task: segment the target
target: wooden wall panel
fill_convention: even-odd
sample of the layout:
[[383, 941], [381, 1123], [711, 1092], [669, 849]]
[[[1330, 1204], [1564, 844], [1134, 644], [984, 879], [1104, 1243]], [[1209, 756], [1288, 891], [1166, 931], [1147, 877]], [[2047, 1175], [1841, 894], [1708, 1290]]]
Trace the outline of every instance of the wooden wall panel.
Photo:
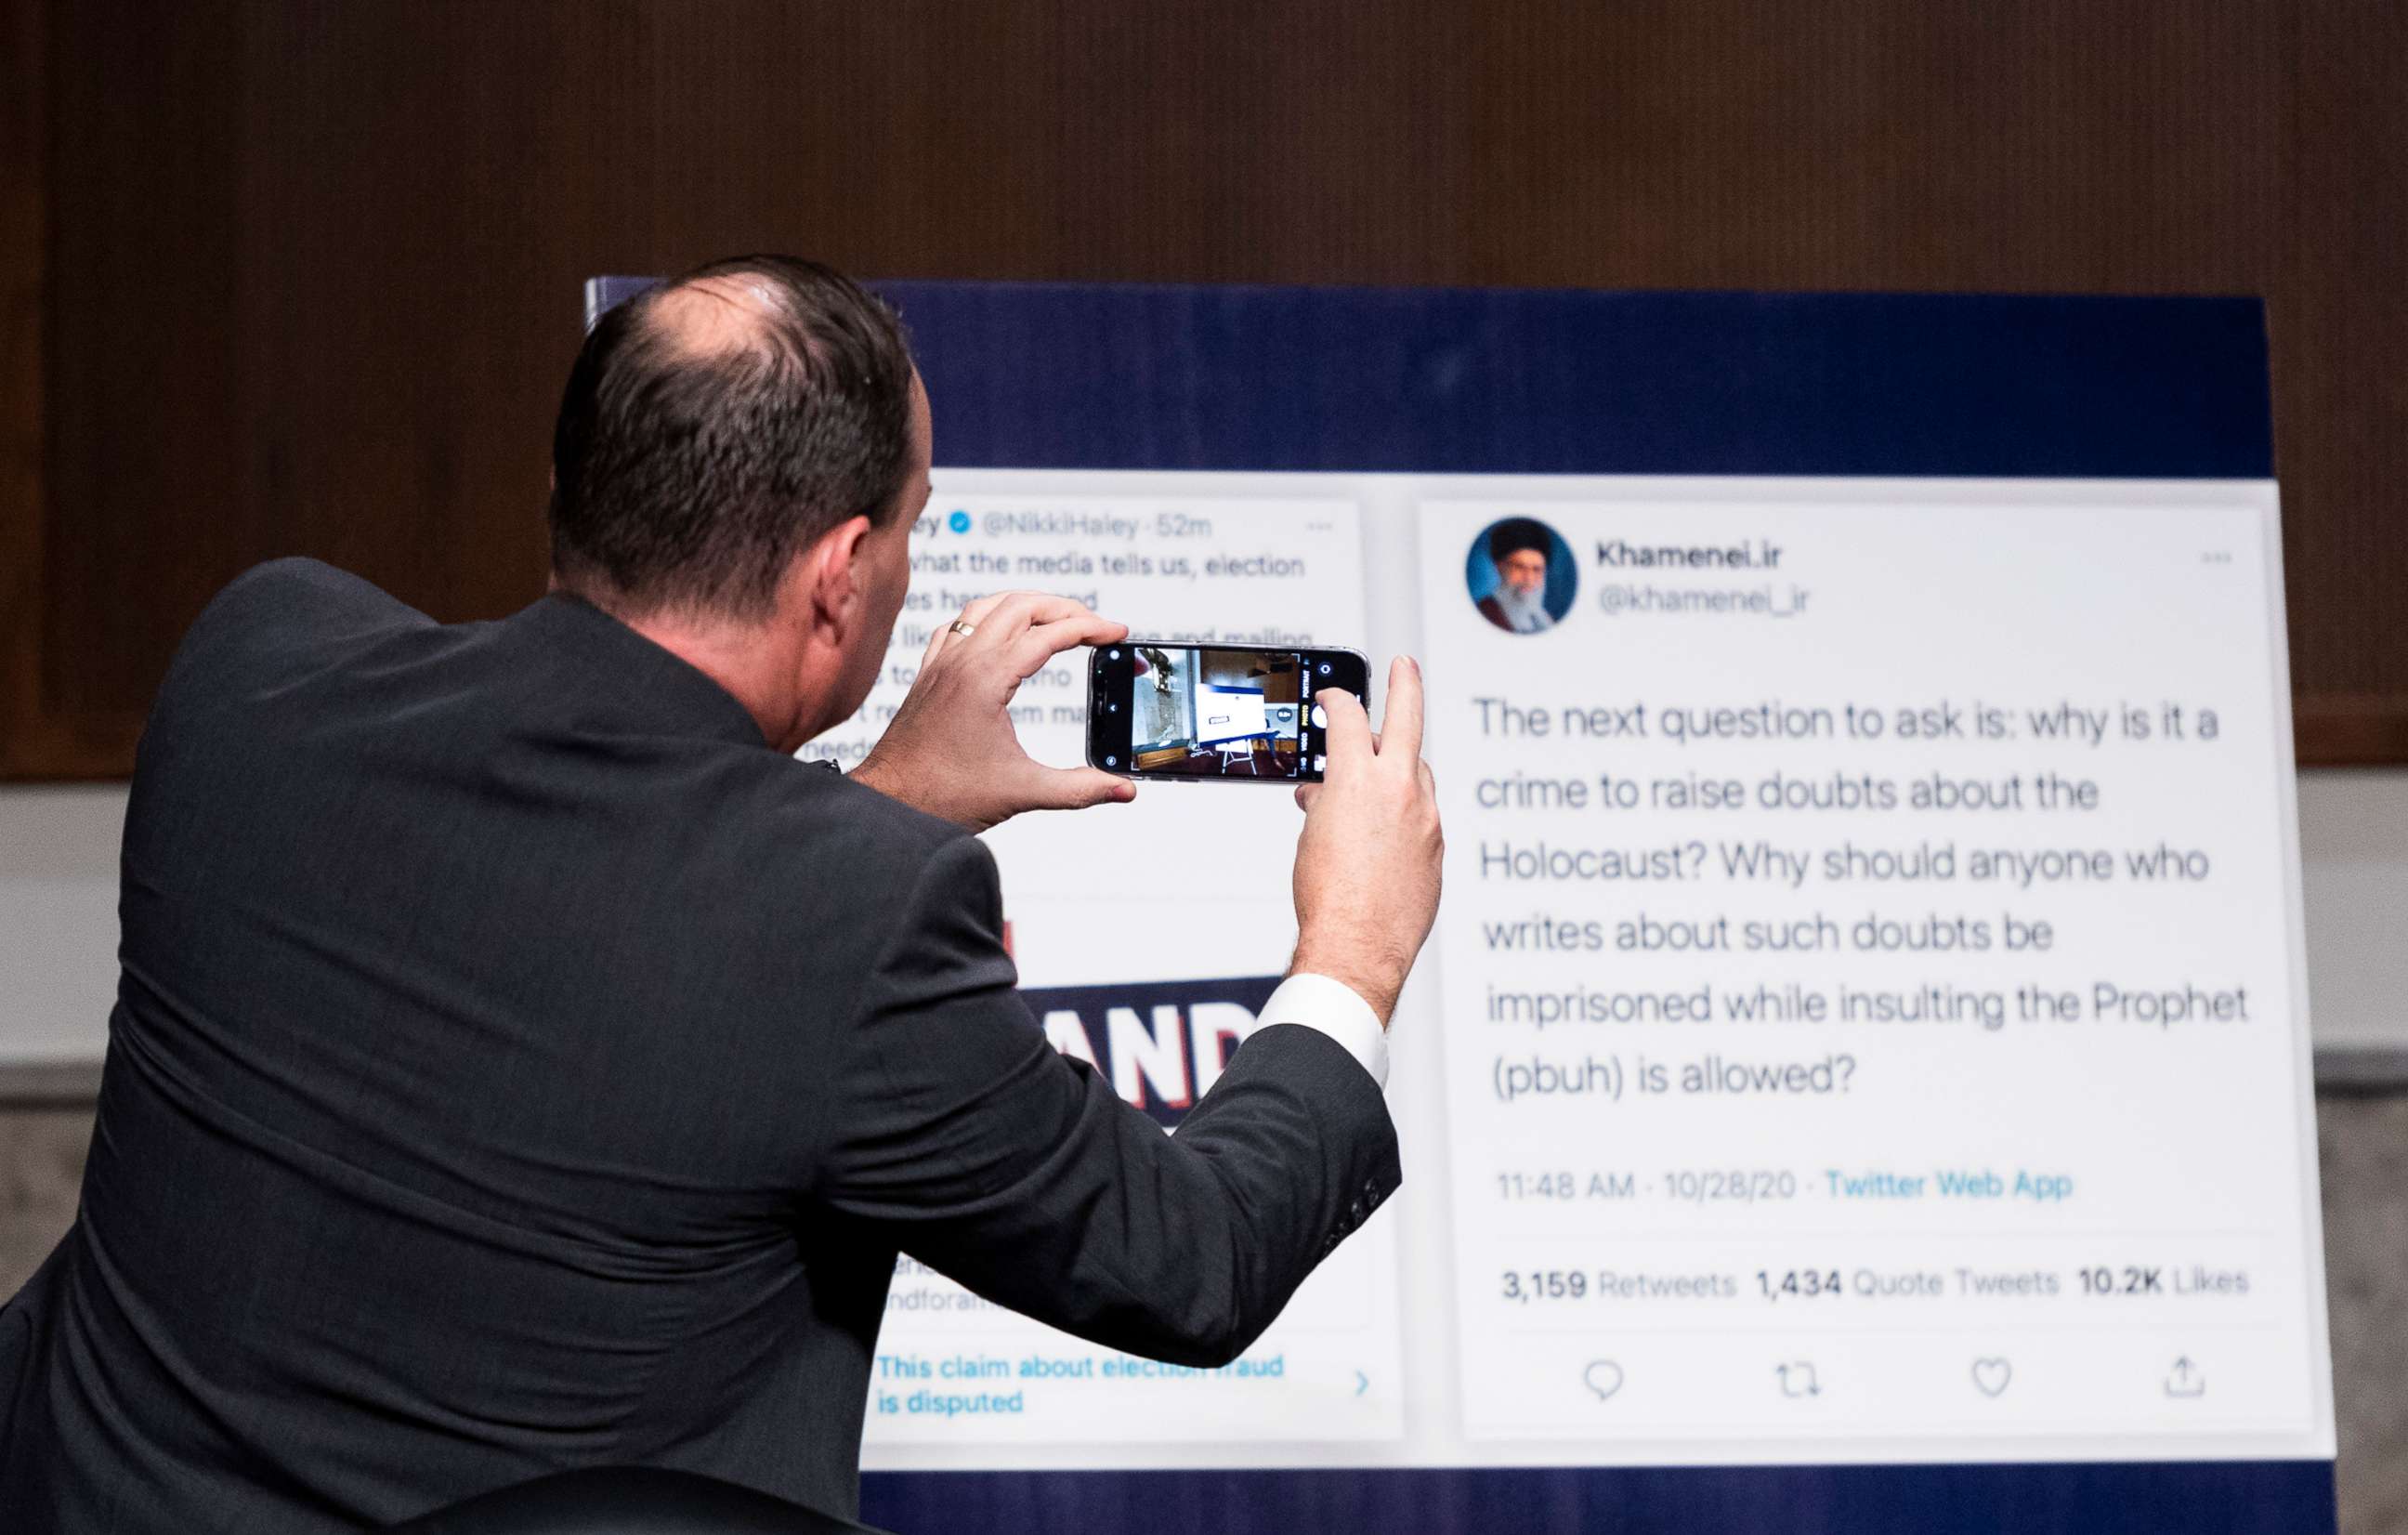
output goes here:
[[0, 772], [22, 777], [117, 774], [175, 637], [216, 585], [258, 558], [306, 552], [349, 566], [446, 619], [508, 611], [541, 589], [548, 422], [577, 337], [576, 285], [589, 272], [661, 270], [746, 249], [799, 250], [874, 276], [1744, 288], [2263, 293], [2271, 308], [2297, 691], [2306, 758], [2408, 760], [2408, 626], [2389, 622], [2408, 578], [2399, 485], [2408, 477], [2407, 8], [2339, 0], [1945, 6], [1902, 0], [1802, 8], [1762, 0], [1262, 3], [867, 4], [244, 0], [4, 0], [13, 37], [48, 33], [31, 66], [12, 49], [7, 165], [9, 222], [0, 233], [1, 507]]
[[2285, 218], [2291, 230], [2273, 317], [2278, 470], [2284, 484], [2293, 673], [2303, 759], [2408, 763], [2408, 6], [2332, 1], [2307, 7], [2300, 30], [2298, 73], [2315, 88], [2301, 91]]

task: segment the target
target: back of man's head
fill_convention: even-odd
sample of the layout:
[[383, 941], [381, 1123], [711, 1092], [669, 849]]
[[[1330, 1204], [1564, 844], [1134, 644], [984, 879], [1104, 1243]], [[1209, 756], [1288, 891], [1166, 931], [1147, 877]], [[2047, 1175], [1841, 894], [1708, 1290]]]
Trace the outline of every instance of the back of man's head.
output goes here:
[[882, 524], [895, 514], [911, 462], [911, 362], [900, 321], [885, 304], [831, 268], [793, 257], [750, 256], [713, 263], [638, 295], [606, 313], [588, 335], [570, 375], [555, 427], [550, 519], [553, 569], [560, 583], [628, 618], [666, 612], [750, 623], [768, 616], [780, 579], [796, 554], [856, 514]]

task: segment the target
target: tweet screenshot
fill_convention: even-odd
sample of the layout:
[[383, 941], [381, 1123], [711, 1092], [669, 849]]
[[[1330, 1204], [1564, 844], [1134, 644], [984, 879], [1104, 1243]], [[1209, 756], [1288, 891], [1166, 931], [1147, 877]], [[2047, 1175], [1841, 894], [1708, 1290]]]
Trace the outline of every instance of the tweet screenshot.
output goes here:
[[2036, 1434], [2300, 1445], [2315, 1424], [2322, 1322], [2295, 911], [2287, 729], [2268, 508], [2069, 499], [2035, 505], [1894, 487], [1867, 501], [1426, 498], [1418, 510], [1430, 745], [1448, 831], [1445, 901], [1439, 917], [1461, 1430], [1469, 1441], [1684, 1438], [1734, 1450], [1782, 1439], [1998, 1442]]
[[[802, 753], [857, 763], [905, 696], [929, 634], [991, 591], [1056, 591], [1133, 625], [1131, 753], [1181, 767], [1125, 806], [1018, 819], [990, 833], [1024, 992], [1052, 1042], [1172, 1133], [1245, 1040], [1290, 959], [1296, 809], [1287, 774], [1309, 685], [1246, 647], [1341, 647], [1421, 656], [1447, 841], [1444, 902], [1395, 1024], [1390, 1093], [1408, 1178], [1241, 1360], [1216, 1371], [1163, 1366], [1092, 1346], [996, 1308], [906, 1255], [894, 1276], [866, 1414], [869, 1467], [1423, 1466], [2231, 1457], [2331, 1454], [2273, 487], [1935, 481], [1669, 481], [942, 469], [913, 538], [910, 605], [862, 712]], [[1027, 681], [1010, 708], [1023, 744], [1050, 766], [1083, 761], [1088, 655], [1072, 651]]]
[[[929, 637], [977, 597], [1005, 589], [1061, 593], [1132, 625], [1160, 661], [1140, 678], [1134, 711], [1197, 717], [1198, 692], [1249, 702], [1255, 725], [1219, 729], [1209, 752], [1168, 724], [1133, 738], [1209, 761], [1234, 783], [1145, 782], [1134, 803], [1069, 814], [1030, 814], [986, 834], [999, 867], [1009, 935], [1026, 999], [1057, 1051], [1095, 1068], [1125, 1099], [1171, 1132], [1219, 1075], [1286, 969], [1295, 939], [1289, 874], [1302, 817], [1292, 798], [1300, 681], [1255, 653], [1213, 646], [1304, 646], [1359, 636], [1363, 620], [1361, 512], [1353, 498], [1316, 483], [1293, 490], [1177, 477], [939, 470], [932, 501], [911, 533], [912, 581], [884, 671], [858, 717], [802, 752], [851, 767], [870, 747], [908, 691]], [[1238, 1361], [1214, 1370], [1161, 1364], [1095, 1346], [996, 1307], [907, 1255], [897, 1263], [874, 1364], [866, 1430], [867, 1466], [965, 1465], [963, 1446], [992, 1446], [983, 1464], [1091, 1463], [1100, 1448], [1147, 1460], [1145, 1447], [1263, 1440], [1331, 1442], [1395, 1437], [1402, 1415], [1395, 1241], [1388, 1222], [1373, 1222], [1323, 1264], [1268, 1333]], [[1071, 650], [1026, 681], [1010, 709], [1022, 745], [1049, 767], [1084, 762], [1088, 652]]]

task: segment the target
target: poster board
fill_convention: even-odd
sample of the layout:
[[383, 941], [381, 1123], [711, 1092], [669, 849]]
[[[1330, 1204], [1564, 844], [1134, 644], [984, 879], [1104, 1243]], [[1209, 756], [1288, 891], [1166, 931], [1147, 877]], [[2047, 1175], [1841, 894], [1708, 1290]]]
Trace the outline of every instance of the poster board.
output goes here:
[[[2332, 1406], [2324, 1322], [2279, 554], [2260, 308], [2249, 300], [1426, 292], [894, 284], [935, 404], [938, 473], [893, 667], [859, 719], [807, 751], [848, 761], [866, 750], [932, 623], [1000, 584], [1068, 591], [1153, 634], [1420, 654], [1450, 839], [1448, 907], [1396, 1020], [1391, 1098], [1407, 1148], [1408, 1188], [1341, 1249], [1247, 1359], [1224, 1375], [1148, 1370], [976, 1307], [906, 1259], [873, 1384], [864, 1516], [905, 1529], [991, 1524], [1008, 1513], [1164, 1529], [1691, 1528], [1858, 1528], [1942, 1517], [1956, 1528], [2330, 1528]], [[1246, 791], [1154, 786], [1128, 811], [1012, 825], [993, 834], [1030, 1004], [1052, 1037], [1168, 1125], [1207, 1088], [1283, 964], [1293, 811]], [[1543, 626], [1508, 633], [1479, 611], [1494, 528], [1525, 519], [1551, 531]], [[1080, 698], [1040, 673], [1021, 724], [1040, 756], [1074, 758]]]

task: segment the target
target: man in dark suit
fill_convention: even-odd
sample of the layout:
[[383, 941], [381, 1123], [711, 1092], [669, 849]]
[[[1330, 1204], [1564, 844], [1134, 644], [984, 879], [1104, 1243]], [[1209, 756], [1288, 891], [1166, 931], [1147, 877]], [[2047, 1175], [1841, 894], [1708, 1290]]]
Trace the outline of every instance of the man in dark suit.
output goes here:
[[689, 1469], [849, 1515], [870, 1362], [896, 1253], [905, 1250], [995, 1300], [1102, 1343], [1197, 1365], [1231, 1359], [1400, 1178], [1382, 1087], [1384, 1022], [1435, 911], [1440, 840], [1410, 664], [1394, 672], [1383, 739], [1343, 695], [1327, 695], [1331, 763], [1298, 844], [1297, 973], [1175, 1139], [1050, 1049], [1017, 997], [982, 829], [1018, 811], [1127, 798], [1125, 780], [1039, 767], [1021, 753], [1005, 713], [1015, 687], [1058, 652], [1125, 634], [1072, 602], [1019, 593], [982, 599], [933, 641], [904, 710], [850, 779], [790, 754], [858, 708], [882, 662], [907, 581], [909, 527], [927, 497], [928, 409], [894, 316], [851, 282], [811, 265], [767, 257], [711, 266], [607, 315], [577, 360], [554, 438], [554, 593], [505, 621], [442, 627], [360, 581], [309, 561], [279, 561], [236, 581], [193, 626], [159, 694], [141, 746], [122, 847], [122, 979], [79, 1222], [0, 1322], [0, 1528], [325, 1532], [394, 1519], [564, 1467], [628, 1464]]

